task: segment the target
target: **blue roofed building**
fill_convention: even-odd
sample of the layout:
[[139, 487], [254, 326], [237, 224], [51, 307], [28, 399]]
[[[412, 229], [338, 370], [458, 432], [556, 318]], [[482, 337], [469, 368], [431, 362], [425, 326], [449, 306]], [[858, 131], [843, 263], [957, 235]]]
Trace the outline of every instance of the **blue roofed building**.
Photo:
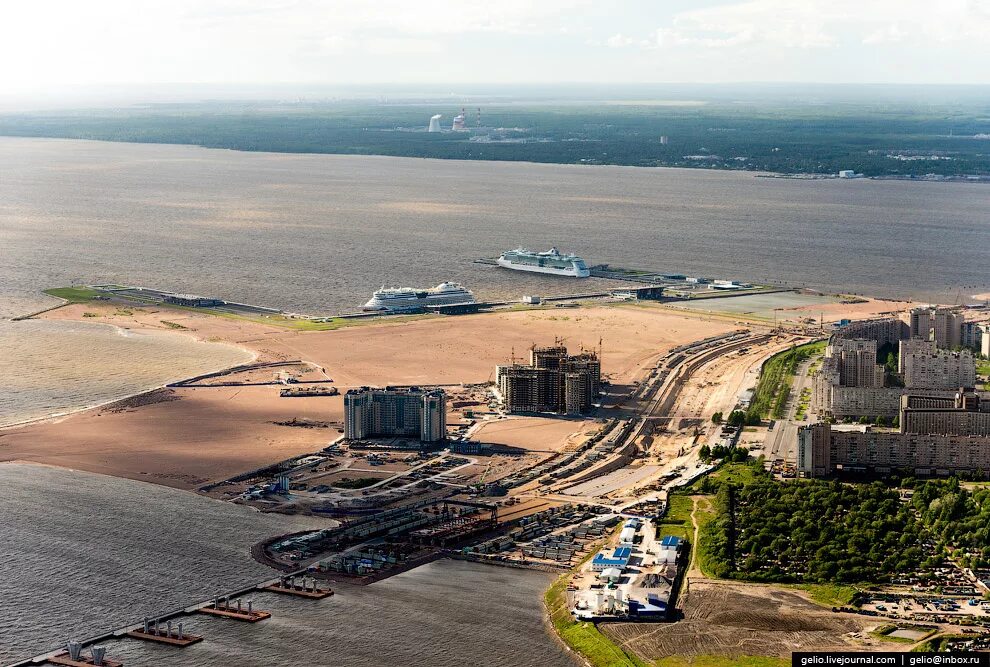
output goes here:
[[647, 595], [645, 600], [634, 599], [632, 598], [628, 599], [628, 612], [631, 617], [647, 618], [656, 617], [666, 617], [668, 610], [668, 594], [651, 594]]
[[628, 566], [632, 551], [631, 547], [616, 547], [610, 555], [604, 551], [597, 553], [592, 562], [592, 571], [599, 572], [609, 568], [617, 568], [621, 570]]
[[676, 564], [684, 541], [680, 538], [675, 536], [667, 535], [662, 538], [658, 547], [657, 556], [657, 563], [669, 565]]

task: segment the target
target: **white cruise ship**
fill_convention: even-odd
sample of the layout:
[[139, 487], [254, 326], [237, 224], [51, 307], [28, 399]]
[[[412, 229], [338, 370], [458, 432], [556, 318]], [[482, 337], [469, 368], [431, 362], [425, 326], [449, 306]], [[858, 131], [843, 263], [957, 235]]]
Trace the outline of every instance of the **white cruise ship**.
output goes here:
[[474, 294], [458, 283], [444, 282], [435, 287], [425, 290], [419, 290], [407, 287], [397, 288], [388, 288], [384, 287], [374, 292], [373, 296], [363, 307], [364, 311], [404, 312], [412, 311], [431, 306], [475, 303]]
[[505, 268], [516, 270], [582, 278], [590, 276], [590, 272], [583, 259], [573, 254], [561, 254], [555, 246], [548, 251], [544, 252], [534, 252], [521, 248], [511, 251], [504, 252], [497, 260], [497, 264]]

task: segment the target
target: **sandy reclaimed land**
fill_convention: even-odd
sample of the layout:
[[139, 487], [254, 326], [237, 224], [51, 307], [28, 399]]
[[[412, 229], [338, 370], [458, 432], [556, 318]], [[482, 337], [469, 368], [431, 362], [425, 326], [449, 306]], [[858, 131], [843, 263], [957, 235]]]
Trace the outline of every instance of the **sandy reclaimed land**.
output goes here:
[[[909, 309], [926, 304], [916, 302], [857, 297], [854, 302], [843, 302], [837, 296], [835, 302], [798, 305], [782, 305], [778, 308], [753, 303], [752, 299], [773, 298], [773, 295], [752, 294], [699, 300], [691, 302], [693, 309], [674, 301], [668, 304], [669, 309], [679, 312], [693, 312], [700, 316], [717, 319], [770, 324], [775, 317], [780, 324], [805, 324], [810, 319], [816, 324], [820, 321], [828, 323], [845, 319], [858, 320], [885, 317], [906, 317]], [[752, 312], [741, 312], [737, 308], [751, 298]]]
[[598, 431], [599, 426], [593, 420], [565, 419], [538, 417], [512, 417], [502, 420], [484, 422], [474, 433], [471, 439], [482, 443], [507, 445], [535, 452], [557, 452], [577, 444]]
[[342, 401], [341, 397], [301, 398], [279, 398], [277, 386], [248, 386], [169, 389], [70, 416], [59, 421], [38, 423], [23, 428], [0, 431], [0, 460], [23, 460], [136, 479], [188, 490], [300, 454], [319, 450], [340, 435], [336, 428], [309, 428], [275, 425], [273, 421], [288, 421], [294, 418], [324, 421], [342, 421]]
[[[332, 331], [301, 332], [274, 325], [165, 307], [94, 302], [67, 306], [45, 313], [46, 318], [104, 322], [136, 330], [165, 330], [206, 340], [237, 344], [257, 353], [259, 362], [303, 359], [325, 368], [341, 392], [360, 385], [476, 383], [492, 380], [496, 363], [525, 359], [532, 344], [547, 345], [559, 337], [572, 350], [602, 348], [603, 373], [615, 384], [627, 384], [640, 377], [671, 347], [739, 328], [736, 321], [675, 311], [653, 304], [620, 304], [505, 311], [474, 315], [404, 320], [376, 320]], [[321, 447], [338, 436], [337, 428], [301, 428], [271, 424], [297, 418], [336, 423], [341, 420], [342, 398], [279, 398], [277, 386], [257, 387], [202, 387], [171, 390], [171, 399], [118, 410], [106, 407], [79, 413], [54, 422], [43, 422], [0, 432], [0, 460], [20, 459], [145, 480], [189, 489]], [[571, 421], [536, 418], [532, 422], [509, 420], [488, 425], [478, 434], [482, 439], [538, 451], [563, 446], [582, 428]], [[883, 301], [870, 301], [865, 304], [835, 304], [835, 316], [865, 316], [906, 306]]]
[[864, 303], [840, 303], [805, 306], [781, 311], [780, 316], [785, 320], [793, 320], [799, 318], [812, 318], [817, 321], [823, 316], [825, 322], [833, 322], [842, 319], [868, 319], [882, 317], [892, 317], [905, 316], [910, 309], [923, 305], [917, 302], [864, 298]]
[[259, 361], [302, 359], [323, 366], [340, 386], [476, 383], [493, 380], [495, 364], [510, 362], [514, 350], [517, 360], [527, 360], [531, 345], [551, 345], [558, 336], [574, 353], [581, 347], [597, 349], [601, 341], [604, 374], [620, 384], [630, 381], [671, 347], [739, 328], [731, 323], [676, 312], [651, 304], [621, 304], [495, 312], [473, 315], [428, 318], [409, 321], [382, 319], [330, 331], [302, 333], [277, 326], [162, 307], [135, 307], [95, 302], [67, 306], [44, 314], [45, 318], [104, 322], [131, 329], [171, 330], [206, 340], [234, 343], [257, 352]]
[[[67, 306], [47, 313], [44, 317], [104, 322], [135, 330], [166, 330], [207, 340], [235, 343], [258, 353], [258, 362], [303, 359], [324, 367], [342, 393], [351, 386], [397, 384], [435, 384], [488, 381], [493, 375], [494, 364], [506, 362], [514, 351], [522, 359], [532, 344], [550, 344], [559, 336], [571, 348], [603, 346], [603, 371], [616, 382], [629, 382], [671, 347], [736, 328], [731, 324], [686, 317], [655, 306], [596, 306], [587, 308], [516, 311], [409, 321], [383, 320], [326, 332], [297, 332], [282, 327], [176, 309], [93, 302]], [[325, 446], [339, 435], [336, 428], [306, 428], [275, 425], [271, 422], [298, 419], [332, 422], [342, 421], [342, 398], [279, 398], [277, 386], [253, 387], [199, 387], [168, 390], [170, 400], [152, 401], [134, 400], [125, 411], [108, 407], [82, 412], [54, 422], [43, 422], [0, 432], [0, 460], [26, 460], [133, 478], [189, 489]], [[583, 423], [533, 417], [531, 426], [516, 430], [516, 419], [486, 428], [484, 440], [536, 450], [565, 447]], [[243, 379], [263, 379], [246, 373]]]
[[665, 351], [680, 344], [733, 330], [734, 325], [688, 317], [651, 305], [638, 306], [614, 305], [581, 308], [505, 311], [483, 314], [426, 319], [400, 324], [367, 325], [320, 333], [305, 333], [281, 338], [285, 348], [294, 351], [301, 357], [325, 366], [338, 383], [349, 386], [395, 384], [451, 384], [493, 381], [495, 364], [509, 363], [514, 349], [517, 360], [528, 360], [528, 350], [533, 344], [550, 346], [558, 336], [573, 353], [581, 348], [597, 349], [601, 339], [603, 373], [615, 382], [628, 382]]
[[92, 302], [83, 304], [70, 304], [42, 314], [43, 319], [83, 321], [110, 324], [126, 329], [140, 331], [144, 330], [169, 331], [192, 336], [200, 340], [240, 345], [257, 353], [259, 362], [280, 361], [298, 358], [282, 346], [280, 339], [289, 334], [286, 328], [274, 325], [267, 325], [248, 320], [157, 306], [124, 305], [100, 302]]

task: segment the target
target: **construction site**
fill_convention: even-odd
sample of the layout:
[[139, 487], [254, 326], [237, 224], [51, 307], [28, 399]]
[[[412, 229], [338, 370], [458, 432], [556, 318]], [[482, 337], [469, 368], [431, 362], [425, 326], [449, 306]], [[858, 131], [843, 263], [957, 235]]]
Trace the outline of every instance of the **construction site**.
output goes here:
[[[255, 559], [288, 575], [307, 577], [300, 593], [317, 594], [333, 581], [368, 584], [443, 557], [564, 574], [588, 559], [623, 560], [622, 532], [633, 519], [640, 521], [625, 566], [581, 573], [574, 589], [590, 591], [580, 608], [576, 596], [571, 607], [607, 629], [627, 620], [692, 618], [692, 592], [679, 596], [682, 562], [659, 553], [690, 553], [696, 537], [687, 529], [671, 535], [659, 530], [673, 489], [692, 483], [713, 468], [699, 453], [702, 447], [728, 442], [747, 449], [764, 444], [765, 427], [732, 428], [712, 421], [712, 415], [746, 408], [765, 359], [811, 339], [799, 330], [776, 328], [746, 320], [675, 314], [653, 304], [644, 306], [582, 307], [564, 316], [552, 311], [507, 312], [302, 335], [256, 331], [256, 325], [196, 314], [170, 315], [169, 322], [238, 340], [263, 339], [262, 355], [252, 364], [191, 379], [66, 422], [82, 423], [83, 429], [43, 425], [72, 439], [89, 430], [108, 438], [110, 455], [127, 475], [144, 476], [147, 456], [136, 458], [113, 435], [146, 432], [148, 423], [175, 423], [168, 447], [195, 447], [198, 475], [164, 468], [155, 474], [206, 495], [270, 512], [322, 517], [326, 527], [264, 540], [251, 549]], [[442, 390], [446, 398], [444, 440], [427, 445], [407, 436], [345, 438], [344, 392], [366, 386]], [[645, 656], [652, 648], [626, 628], [620, 631]], [[127, 317], [155, 323], [162, 316], [148, 310]], [[514, 349], [529, 349], [528, 363], [516, 363]], [[501, 335], [495, 346], [489, 340], [494, 325]], [[358, 350], [359, 356], [339, 356], [344, 349]], [[183, 459], [169, 452], [168, 466]], [[396, 335], [405, 339], [396, 351]]]
[[601, 390], [601, 363], [598, 353], [582, 351], [575, 355], [569, 355], [566, 347], [557, 338], [553, 346], [539, 347], [535, 345], [531, 348], [529, 364], [517, 363], [514, 358], [509, 365], [496, 366], [494, 392], [508, 413], [545, 412], [574, 415], [584, 414], [591, 410]]
[[[529, 364], [500, 367], [493, 393], [486, 396], [481, 385], [467, 387], [451, 401], [448, 441], [443, 449], [411, 451], [384, 440], [371, 443], [337, 440], [322, 450], [212, 487], [207, 492], [272, 511], [291, 511], [333, 517], [338, 527], [272, 540], [255, 551], [259, 560], [284, 570], [306, 566], [314, 575], [372, 581], [441, 556], [563, 573], [611, 539], [616, 526], [634, 516], [651, 523], [664, 514], [667, 489], [689, 483], [711, 469], [697, 455], [699, 445], [720, 442], [730, 430], [702, 418], [713, 410], [731, 410], [745, 401], [763, 359], [801, 339], [759, 330], [737, 329], [675, 347], [662, 355], [632, 385], [616, 386], [601, 381], [601, 360], [593, 351], [571, 356], [558, 339], [553, 346], [531, 346]], [[551, 403], [559, 398], [567, 373], [582, 373], [599, 394], [594, 418], [535, 414], [513, 415], [496, 386], [507, 387], [516, 370], [537, 371], [555, 381], [544, 386]], [[677, 577], [668, 565], [653, 573], [667, 581], [669, 600]], [[521, 428], [542, 435], [529, 446], [519, 435]], [[645, 555], [662, 536], [644, 533]], [[645, 606], [640, 617], [650, 616]]]

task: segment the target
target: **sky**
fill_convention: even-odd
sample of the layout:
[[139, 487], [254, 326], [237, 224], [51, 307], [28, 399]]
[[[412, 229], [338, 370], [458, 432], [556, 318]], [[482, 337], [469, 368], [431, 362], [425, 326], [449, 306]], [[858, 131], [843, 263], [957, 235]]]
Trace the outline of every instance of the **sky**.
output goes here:
[[64, 88], [120, 84], [198, 83], [203, 84], [294, 83], [304, 84], [525, 83], [574, 82], [631, 83], [721, 83], [764, 82], [989, 84], [990, 72], [990, 0], [439, 0], [3, 0], [0, 25], [0, 91], [55, 91]]

